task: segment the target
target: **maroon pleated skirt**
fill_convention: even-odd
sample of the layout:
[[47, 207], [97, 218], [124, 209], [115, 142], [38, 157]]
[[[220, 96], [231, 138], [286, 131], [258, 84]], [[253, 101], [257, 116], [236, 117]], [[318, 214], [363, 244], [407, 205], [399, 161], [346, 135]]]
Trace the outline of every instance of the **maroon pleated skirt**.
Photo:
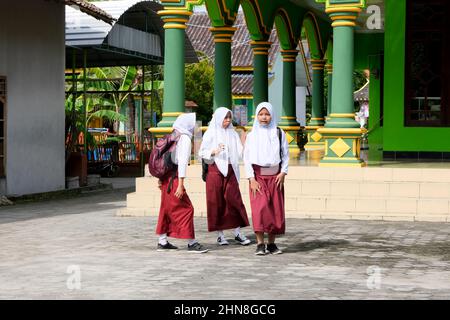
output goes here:
[[276, 235], [285, 234], [285, 216], [284, 193], [284, 185], [281, 189], [276, 187], [276, 180], [277, 174], [273, 175], [261, 175], [261, 171], [262, 167], [255, 165], [253, 165], [256, 180], [261, 186], [261, 193], [257, 192], [254, 197], [250, 188], [250, 199], [252, 214], [252, 218], [253, 228], [255, 232], [262, 232]]
[[208, 172], [206, 180], [207, 217], [209, 232], [249, 226], [249, 223], [246, 210], [242, 200], [238, 182], [231, 163], [228, 168], [228, 174], [225, 178], [219, 170], [216, 164], [210, 164], [208, 167]]
[[194, 212], [193, 206], [186, 192], [180, 200], [174, 195], [178, 186], [178, 178], [176, 175], [173, 182], [169, 193], [168, 188], [172, 175], [170, 174], [162, 179], [161, 202], [156, 234], [162, 234], [166, 233], [169, 237], [184, 239], [195, 239], [194, 224], [193, 220]]

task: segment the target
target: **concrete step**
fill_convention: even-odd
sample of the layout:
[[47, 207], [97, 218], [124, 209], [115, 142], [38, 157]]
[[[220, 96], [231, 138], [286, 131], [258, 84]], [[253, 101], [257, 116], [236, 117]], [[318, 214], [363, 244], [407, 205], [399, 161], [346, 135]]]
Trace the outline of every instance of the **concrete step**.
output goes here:
[[[375, 182], [379, 181], [404, 182], [450, 182], [450, 170], [446, 169], [432, 168], [400, 168], [378, 167], [350, 168], [331, 168], [304, 166], [290, 166], [289, 169], [288, 179], [299, 179], [303, 181], [324, 181], [370, 181]], [[194, 178], [201, 177], [202, 169], [200, 164], [191, 164], [187, 170], [187, 178]], [[245, 179], [245, 172], [244, 167], [241, 163], [240, 167], [241, 179]], [[148, 170], [146, 170], [146, 175], [148, 175]]]
[[[285, 205], [286, 211], [307, 212], [345, 212], [357, 213], [362, 212], [386, 214], [387, 213], [396, 213], [418, 215], [424, 214], [426, 215], [431, 214], [450, 215], [450, 199], [423, 199], [413, 198], [409, 199], [401, 198], [363, 197], [341, 196], [295, 196], [285, 195]], [[144, 193], [132, 193], [127, 195], [127, 208], [159, 208], [160, 204], [160, 193], [155, 193], [148, 192]], [[206, 210], [206, 197], [204, 193], [188, 193], [191, 200], [196, 210]], [[248, 196], [243, 196], [243, 201], [248, 212], [250, 209], [250, 201]]]
[[[450, 170], [442, 169], [377, 168], [330, 168], [308, 167], [290, 167], [288, 176], [285, 182], [285, 205], [287, 217], [319, 219], [342, 219], [408, 221], [423, 221], [450, 222]], [[136, 192], [128, 195], [127, 200], [127, 208], [122, 210], [122, 215], [157, 215], [159, 211], [160, 199], [160, 191], [157, 186], [157, 179], [150, 177], [136, 179]], [[195, 215], [206, 217], [205, 183], [201, 179], [201, 165], [191, 165], [188, 169], [188, 176], [186, 180], [186, 186], [190, 198], [195, 207]], [[248, 181], [243, 177], [240, 181], [240, 188], [245, 206], [250, 216], [250, 210]], [[241, 176], [245, 177], [243, 167], [241, 166]]]
[[[450, 199], [450, 182], [446, 183], [440, 182], [423, 182], [419, 183], [405, 182], [364, 182], [308, 181], [285, 180], [285, 196], [308, 197], [308, 196], [333, 197], [354, 197], [358, 198], [389, 199], [413, 199], [430, 200], [428, 199], [443, 200]], [[138, 178], [136, 182], [136, 193], [158, 193], [160, 192], [155, 179]], [[205, 183], [200, 179], [195, 179], [189, 178], [185, 183], [188, 194], [193, 195], [198, 193], [205, 194]], [[249, 196], [249, 187], [247, 181], [241, 181], [240, 186], [240, 190], [243, 197]]]

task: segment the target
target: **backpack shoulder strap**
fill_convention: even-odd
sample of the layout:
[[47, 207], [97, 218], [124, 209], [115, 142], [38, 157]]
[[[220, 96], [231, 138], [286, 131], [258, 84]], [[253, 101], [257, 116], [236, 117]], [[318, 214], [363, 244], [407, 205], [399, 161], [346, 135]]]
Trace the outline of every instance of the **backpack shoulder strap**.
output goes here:
[[277, 127], [277, 131], [279, 140], [280, 148], [280, 161], [282, 161], [282, 137], [281, 128], [279, 127]]

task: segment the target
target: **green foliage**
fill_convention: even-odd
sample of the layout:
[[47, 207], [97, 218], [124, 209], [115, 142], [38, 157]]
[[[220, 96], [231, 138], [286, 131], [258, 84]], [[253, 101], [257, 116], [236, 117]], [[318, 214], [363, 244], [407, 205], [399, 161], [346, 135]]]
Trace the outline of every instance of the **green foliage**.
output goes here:
[[185, 96], [186, 100], [194, 101], [198, 106], [197, 111], [197, 120], [201, 120], [203, 125], [206, 125], [212, 116], [213, 110], [213, 101], [214, 79], [214, 68], [208, 59], [204, 59], [199, 63], [186, 66], [186, 89]]
[[[353, 86], [353, 90], [354, 92], [358, 90], [364, 86], [368, 80], [363, 70], [355, 70], [353, 74], [353, 80], [354, 85]], [[326, 114], [327, 107], [328, 101], [328, 92], [329, 88], [328, 83], [328, 77], [326, 73], [325, 72], [324, 81], [324, 114]], [[359, 111], [359, 104], [355, 104], [355, 112]]]

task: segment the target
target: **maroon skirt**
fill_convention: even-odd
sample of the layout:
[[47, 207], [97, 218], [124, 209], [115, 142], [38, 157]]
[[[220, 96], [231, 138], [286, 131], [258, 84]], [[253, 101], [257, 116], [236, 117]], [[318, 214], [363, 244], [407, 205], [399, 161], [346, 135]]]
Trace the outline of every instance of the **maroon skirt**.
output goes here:
[[254, 197], [250, 188], [250, 200], [251, 204], [253, 228], [255, 232], [262, 232], [276, 235], [285, 234], [285, 217], [284, 194], [284, 185], [281, 189], [276, 187], [276, 180], [277, 174], [273, 175], [261, 175], [261, 166], [253, 165], [254, 172], [256, 181], [260, 184], [261, 188], [260, 192], [256, 192], [256, 196]]
[[209, 231], [218, 231], [241, 227], [249, 226], [249, 223], [246, 210], [242, 200], [238, 182], [231, 164], [228, 166], [228, 174], [225, 178], [219, 170], [216, 164], [210, 164], [208, 167], [208, 172], [206, 180], [207, 217]]
[[168, 193], [168, 189], [172, 175], [171, 174], [162, 179], [161, 202], [156, 234], [162, 234], [166, 233], [169, 237], [184, 239], [195, 239], [194, 224], [193, 219], [194, 213], [194, 209], [186, 191], [181, 199], [179, 199], [174, 195], [178, 186], [178, 179], [177, 175], [173, 180], [173, 184]]

